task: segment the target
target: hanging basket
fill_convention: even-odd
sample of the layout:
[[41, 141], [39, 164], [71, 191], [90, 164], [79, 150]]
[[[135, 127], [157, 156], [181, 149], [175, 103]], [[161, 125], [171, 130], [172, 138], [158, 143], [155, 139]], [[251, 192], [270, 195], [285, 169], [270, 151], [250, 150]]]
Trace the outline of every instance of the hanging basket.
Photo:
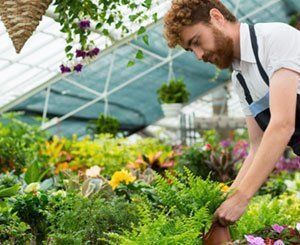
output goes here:
[[26, 42], [31, 36], [39, 24], [39, 23], [49, 6], [52, 0], [0, 0], [0, 15], [1, 19], [5, 26], [14, 46], [17, 53], [21, 53], [20, 52]]

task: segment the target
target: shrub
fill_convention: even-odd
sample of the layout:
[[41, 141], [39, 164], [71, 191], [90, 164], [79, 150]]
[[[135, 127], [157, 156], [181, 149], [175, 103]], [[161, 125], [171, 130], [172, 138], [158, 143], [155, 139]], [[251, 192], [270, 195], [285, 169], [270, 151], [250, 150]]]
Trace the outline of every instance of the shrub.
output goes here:
[[165, 83], [157, 90], [158, 98], [159, 103], [184, 103], [188, 102], [190, 93], [188, 92], [184, 83], [182, 79], [178, 79], [180, 80], [170, 80], [170, 82], [169, 83]]

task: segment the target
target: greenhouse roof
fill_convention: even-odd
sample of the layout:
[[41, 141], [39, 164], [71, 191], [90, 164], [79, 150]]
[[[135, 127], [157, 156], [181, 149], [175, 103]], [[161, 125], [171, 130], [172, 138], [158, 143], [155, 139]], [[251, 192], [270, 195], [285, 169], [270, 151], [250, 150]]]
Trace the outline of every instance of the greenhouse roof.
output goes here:
[[[64, 57], [65, 40], [58, 24], [53, 20], [54, 16], [51, 7], [44, 17], [37, 30], [26, 44], [20, 55], [16, 54], [6, 32], [4, 25], [0, 21], [0, 36], [1, 40], [0, 55], [0, 112], [21, 110], [26, 111], [26, 115], [44, 116], [42, 128], [58, 134], [70, 135], [74, 133], [81, 135], [85, 133], [85, 127], [88, 121], [96, 118], [102, 112], [117, 117], [121, 122], [122, 128], [132, 132], [151, 124], [163, 116], [156, 95], [156, 91], [160, 85], [171, 77], [183, 77], [191, 94], [191, 102], [209, 91], [227, 82], [230, 76], [228, 71], [223, 71], [214, 79], [217, 70], [213, 65], [197, 62], [192, 54], [179, 49], [169, 50], [162, 36], [162, 17], [169, 7], [170, 1], [157, 1], [160, 3], [152, 11], [159, 12], [160, 21], [150, 24], [147, 29], [150, 47], [134, 34], [114, 42], [96, 32], [93, 33], [96, 44], [102, 51], [99, 57], [78, 74], [61, 75], [58, 68]], [[290, 13], [300, 10], [300, 1], [296, 0], [247, 0], [224, 0], [223, 2], [235, 13], [241, 21], [251, 23], [281, 21], [279, 22], [288, 22]], [[144, 59], [138, 60], [134, 66], [127, 67], [128, 61], [134, 57], [138, 49], [144, 52]]]

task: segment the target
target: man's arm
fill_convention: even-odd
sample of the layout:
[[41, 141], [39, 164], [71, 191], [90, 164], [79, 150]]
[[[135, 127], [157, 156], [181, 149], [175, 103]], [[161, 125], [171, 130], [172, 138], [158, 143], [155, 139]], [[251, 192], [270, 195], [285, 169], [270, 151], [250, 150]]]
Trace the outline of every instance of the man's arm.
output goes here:
[[232, 224], [238, 220], [245, 211], [251, 198], [261, 186], [272, 171], [277, 161], [282, 154], [294, 131], [295, 125], [296, 104], [297, 94], [297, 89], [299, 77], [299, 73], [286, 69], [281, 69], [275, 73], [270, 82], [270, 103], [271, 119], [269, 125], [264, 133], [260, 144], [254, 157], [253, 161], [241, 182], [237, 188], [216, 211], [215, 214], [215, 218], [224, 226]]
[[245, 176], [238, 187], [238, 191], [247, 198], [250, 199], [257, 191], [261, 186], [272, 171], [277, 161], [282, 154], [290, 139], [295, 129], [296, 102], [297, 100], [297, 89], [299, 77], [299, 74], [293, 71], [286, 69], [281, 69], [275, 73], [271, 79], [270, 84], [270, 102], [271, 120], [264, 134], [258, 149], [251, 165]]
[[250, 166], [253, 161], [255, 154], [260, 144], [261, 140], [263, 136], [263, 132], [253, 117], [247, 115], [246, 119], [246, 123], [248, 131], [249, 138], [250, 144], [250, 148], [249, 153], [244, 162], [238, 174], [230, 188], [233, 189], [239, 186], [242, 180], [246, 174]]

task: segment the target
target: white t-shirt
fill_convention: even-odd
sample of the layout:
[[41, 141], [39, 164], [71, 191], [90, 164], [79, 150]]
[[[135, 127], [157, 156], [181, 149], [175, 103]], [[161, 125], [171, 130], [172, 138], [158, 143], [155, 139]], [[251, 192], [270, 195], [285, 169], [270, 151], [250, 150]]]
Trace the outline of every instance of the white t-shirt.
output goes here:
[[[259, 52], [259, 58], [262, 65], [271, 80], [272, 74], [281, 68], [287, 68], [295, 71], [300, 74], [300, 31], [284, 23], [261, 23], [255, 24], [255, 28]], [[233, 87], [239, 97], [240, 103], [245, 116], [250, 116], [252, 115], [248, 107], [248, 104], [245, 98], [244, 92], [236, 77], [237, 73], [241, 72], [246, 82], [246, 83], [254, 102], [263, 97], [268, 91], [268, 87], [262, 79], [257, 66], [251, 43], [249, 28], [247, 24], [241, 22], [240, 31], [240, 40], [241, 60], [235, 60], [232, 66], [234, 70], [232, 74]], [[299, 79], [298, 94], [300, 94], [300, 81]]]

